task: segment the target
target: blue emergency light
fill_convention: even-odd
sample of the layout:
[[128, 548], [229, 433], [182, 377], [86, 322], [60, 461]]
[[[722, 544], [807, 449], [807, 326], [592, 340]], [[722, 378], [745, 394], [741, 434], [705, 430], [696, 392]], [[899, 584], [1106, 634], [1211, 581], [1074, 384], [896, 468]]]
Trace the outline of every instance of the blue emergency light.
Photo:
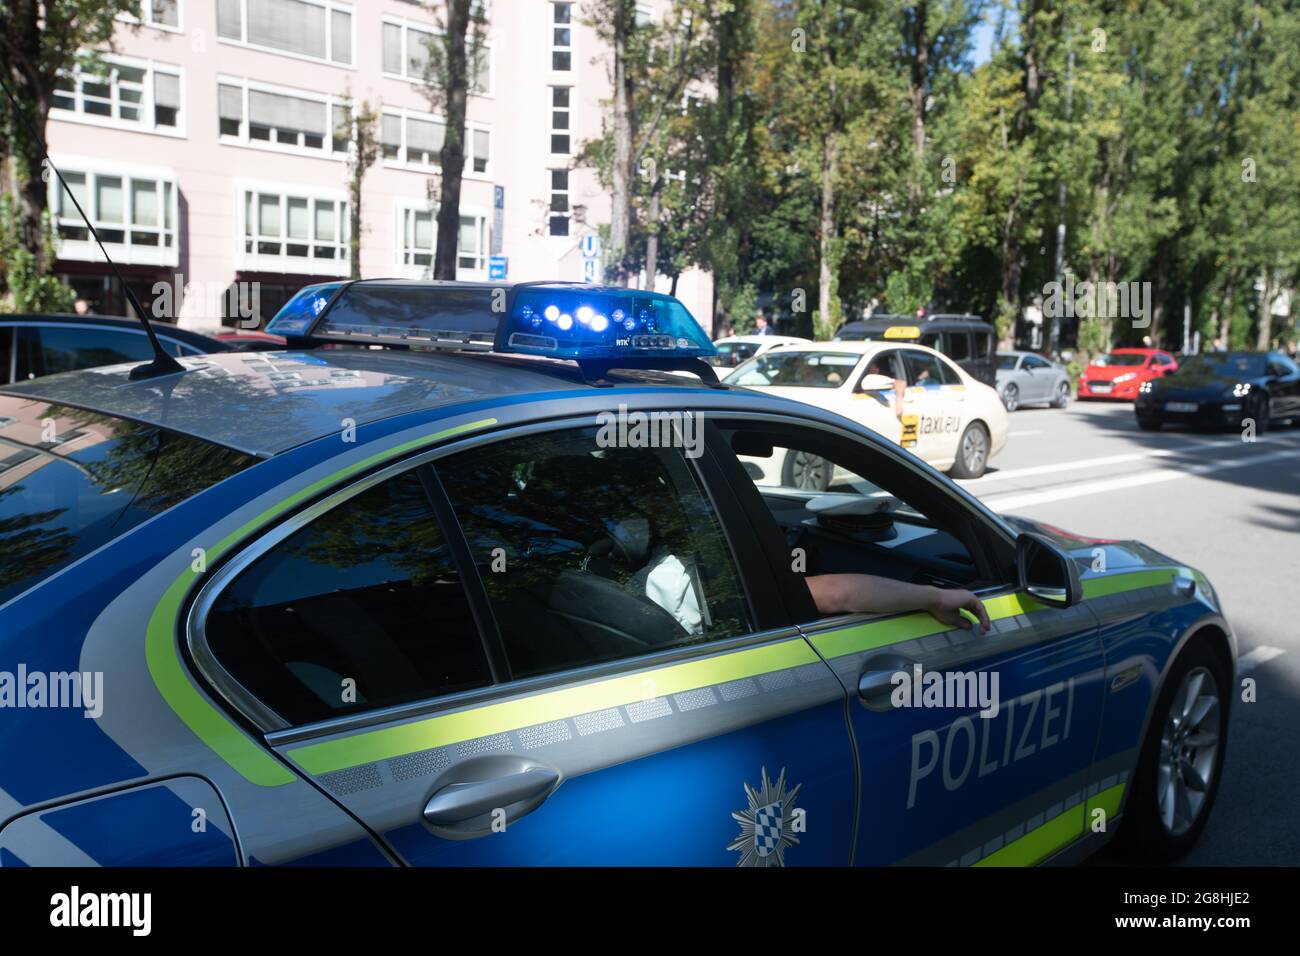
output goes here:
[[600, 367], [670, 367], [718, 354], [706, 334], [682, 303], [672, 296], [643, 290], [552, 282], [521, 283], [512, 286], [476, 283], [365, 280], [316, 284], [303, 288], [279, 311], [266, 331], [297, 339], [404, 345], [425, 348], [476, 349], [568, 359]]

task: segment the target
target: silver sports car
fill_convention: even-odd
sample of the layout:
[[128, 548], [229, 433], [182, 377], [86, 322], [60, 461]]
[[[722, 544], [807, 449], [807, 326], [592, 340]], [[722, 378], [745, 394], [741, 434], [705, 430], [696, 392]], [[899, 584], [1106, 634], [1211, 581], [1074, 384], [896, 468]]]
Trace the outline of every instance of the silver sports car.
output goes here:
[[1050, 404], [1054, 407], [1065, 408], [1071, 399], [1071, 385], [1068, 371], [1062, 366], [1031, 352], [1014, 351], [997, 353], [996, 388], [1008, 412], [1014, 411], [1023, 405], [1038, 404]]

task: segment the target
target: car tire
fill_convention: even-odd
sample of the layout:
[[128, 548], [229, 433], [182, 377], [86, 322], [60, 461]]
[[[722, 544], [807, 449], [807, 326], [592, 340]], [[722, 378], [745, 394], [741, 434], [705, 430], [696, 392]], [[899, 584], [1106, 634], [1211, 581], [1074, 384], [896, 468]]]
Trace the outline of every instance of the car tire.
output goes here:
[[831, 485], [834, 464], [824, 458], [805, 452], [792, 449], [787, 452], [782, 469], [782, 484], [787, 487], [818, 491], [826, 491]]
[[1009, 412], [1014, 412], [1019, 406], [1019, 391], [1017, 386], [1013, 384], [1008, 384], [1003, 390], [1001, 396], [1005, 409]]
[[1068, 381], [1062, 381], [1057, 388], [1056, 394], [1052, 402], [1054, 408], [1062, 409], [1067, 407], [1071, 399], [1071, 388]]
[[950, 476], [963, 479], [972, 479], [981, 477], [986, 471], [990, 447], [990, 439], [988, 430], [982, 422], [974, 421], [967, 426], [958, 442], [956, 460], [949, 470]]
[[1157, 431], [1161, 429], [1162, 425], [1160, 421], [1154, 419], [1137, 416], [1137, 423], [1140, 430], [1147, 431]]
[[1226, 751], [1231, 692], [1231, 667], [1207, 640], [1193, 638], [1179, 655], [1165, 678], [1141, 749], [1115, 847], [1118, 855], [1148, 863], [1167, 863], [1184, 855], [1198, 840], [1212, 812], [1221, 779]]

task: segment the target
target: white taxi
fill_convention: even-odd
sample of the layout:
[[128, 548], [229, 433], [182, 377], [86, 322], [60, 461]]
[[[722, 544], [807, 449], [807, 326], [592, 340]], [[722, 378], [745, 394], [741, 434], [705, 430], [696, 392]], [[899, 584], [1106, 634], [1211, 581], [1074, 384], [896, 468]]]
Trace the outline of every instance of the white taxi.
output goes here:
[[[772, 393], [827, 409], [859, 422], [901, 445], [933, 466], [958, 478], [977, 478], [983, 474], [990, 458], [1006, 444], [1008, 415], [995, 390], [979, 382], [947, 358], [932, 349], [918, 345], [887, 342], [809, 342], [767, 352], [744, 362], [724, 378], [725, 383]], [[792, 453], [755, 463], [781, 473], [763, 476], [782, 485], [821, 490], [829, 488], [833, 477], [826, 462]]]

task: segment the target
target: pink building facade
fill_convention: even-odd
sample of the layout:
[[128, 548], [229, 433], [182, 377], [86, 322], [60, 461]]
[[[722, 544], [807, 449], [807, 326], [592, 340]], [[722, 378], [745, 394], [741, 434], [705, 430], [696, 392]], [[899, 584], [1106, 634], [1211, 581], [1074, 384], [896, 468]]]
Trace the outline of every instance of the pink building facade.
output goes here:
[[[365, 177], [362, 198], [362, 276], [428, 277], [435, 239], [433, 188], [444, 127], [420, 85], [425, 45], [437, 19], [425, 4], [394, 0], [144, 0], [138, 23], [123, 21], [101, 69], [76, 70], [60, 85], [48, 128], [49, 150], [134, 290], [154, 313], [188, 327], [211, 327], [254, 310], [265, 320], [303, 283], [348, 275], [348, 143], [334, 136], [348, 99], [379, 108], [383, 154]], [[582, 142], [599, 136], [610, 89], [608, 53], [584, 18], [581, 1], [489, 0], [487, 44], [470, 102], [459, 242], [459, 279], [498, 280], [503, 256], [507, 282], [552, 278], [581, 281], [585, 276], [583, 239], [608, 222], [610, 203], [593, 170], [572, 168]], [[102, 314], [125, 314], [123, 298], [71, 204], [52, 180], [50, 206], [60, 232], [58, 271]], [[707, 329], [712, 321], [711, 277], [694, 271], [679, 278], [678, 294]], [[668, 0], [641, 4], [643, 17], [660, 16]]]

